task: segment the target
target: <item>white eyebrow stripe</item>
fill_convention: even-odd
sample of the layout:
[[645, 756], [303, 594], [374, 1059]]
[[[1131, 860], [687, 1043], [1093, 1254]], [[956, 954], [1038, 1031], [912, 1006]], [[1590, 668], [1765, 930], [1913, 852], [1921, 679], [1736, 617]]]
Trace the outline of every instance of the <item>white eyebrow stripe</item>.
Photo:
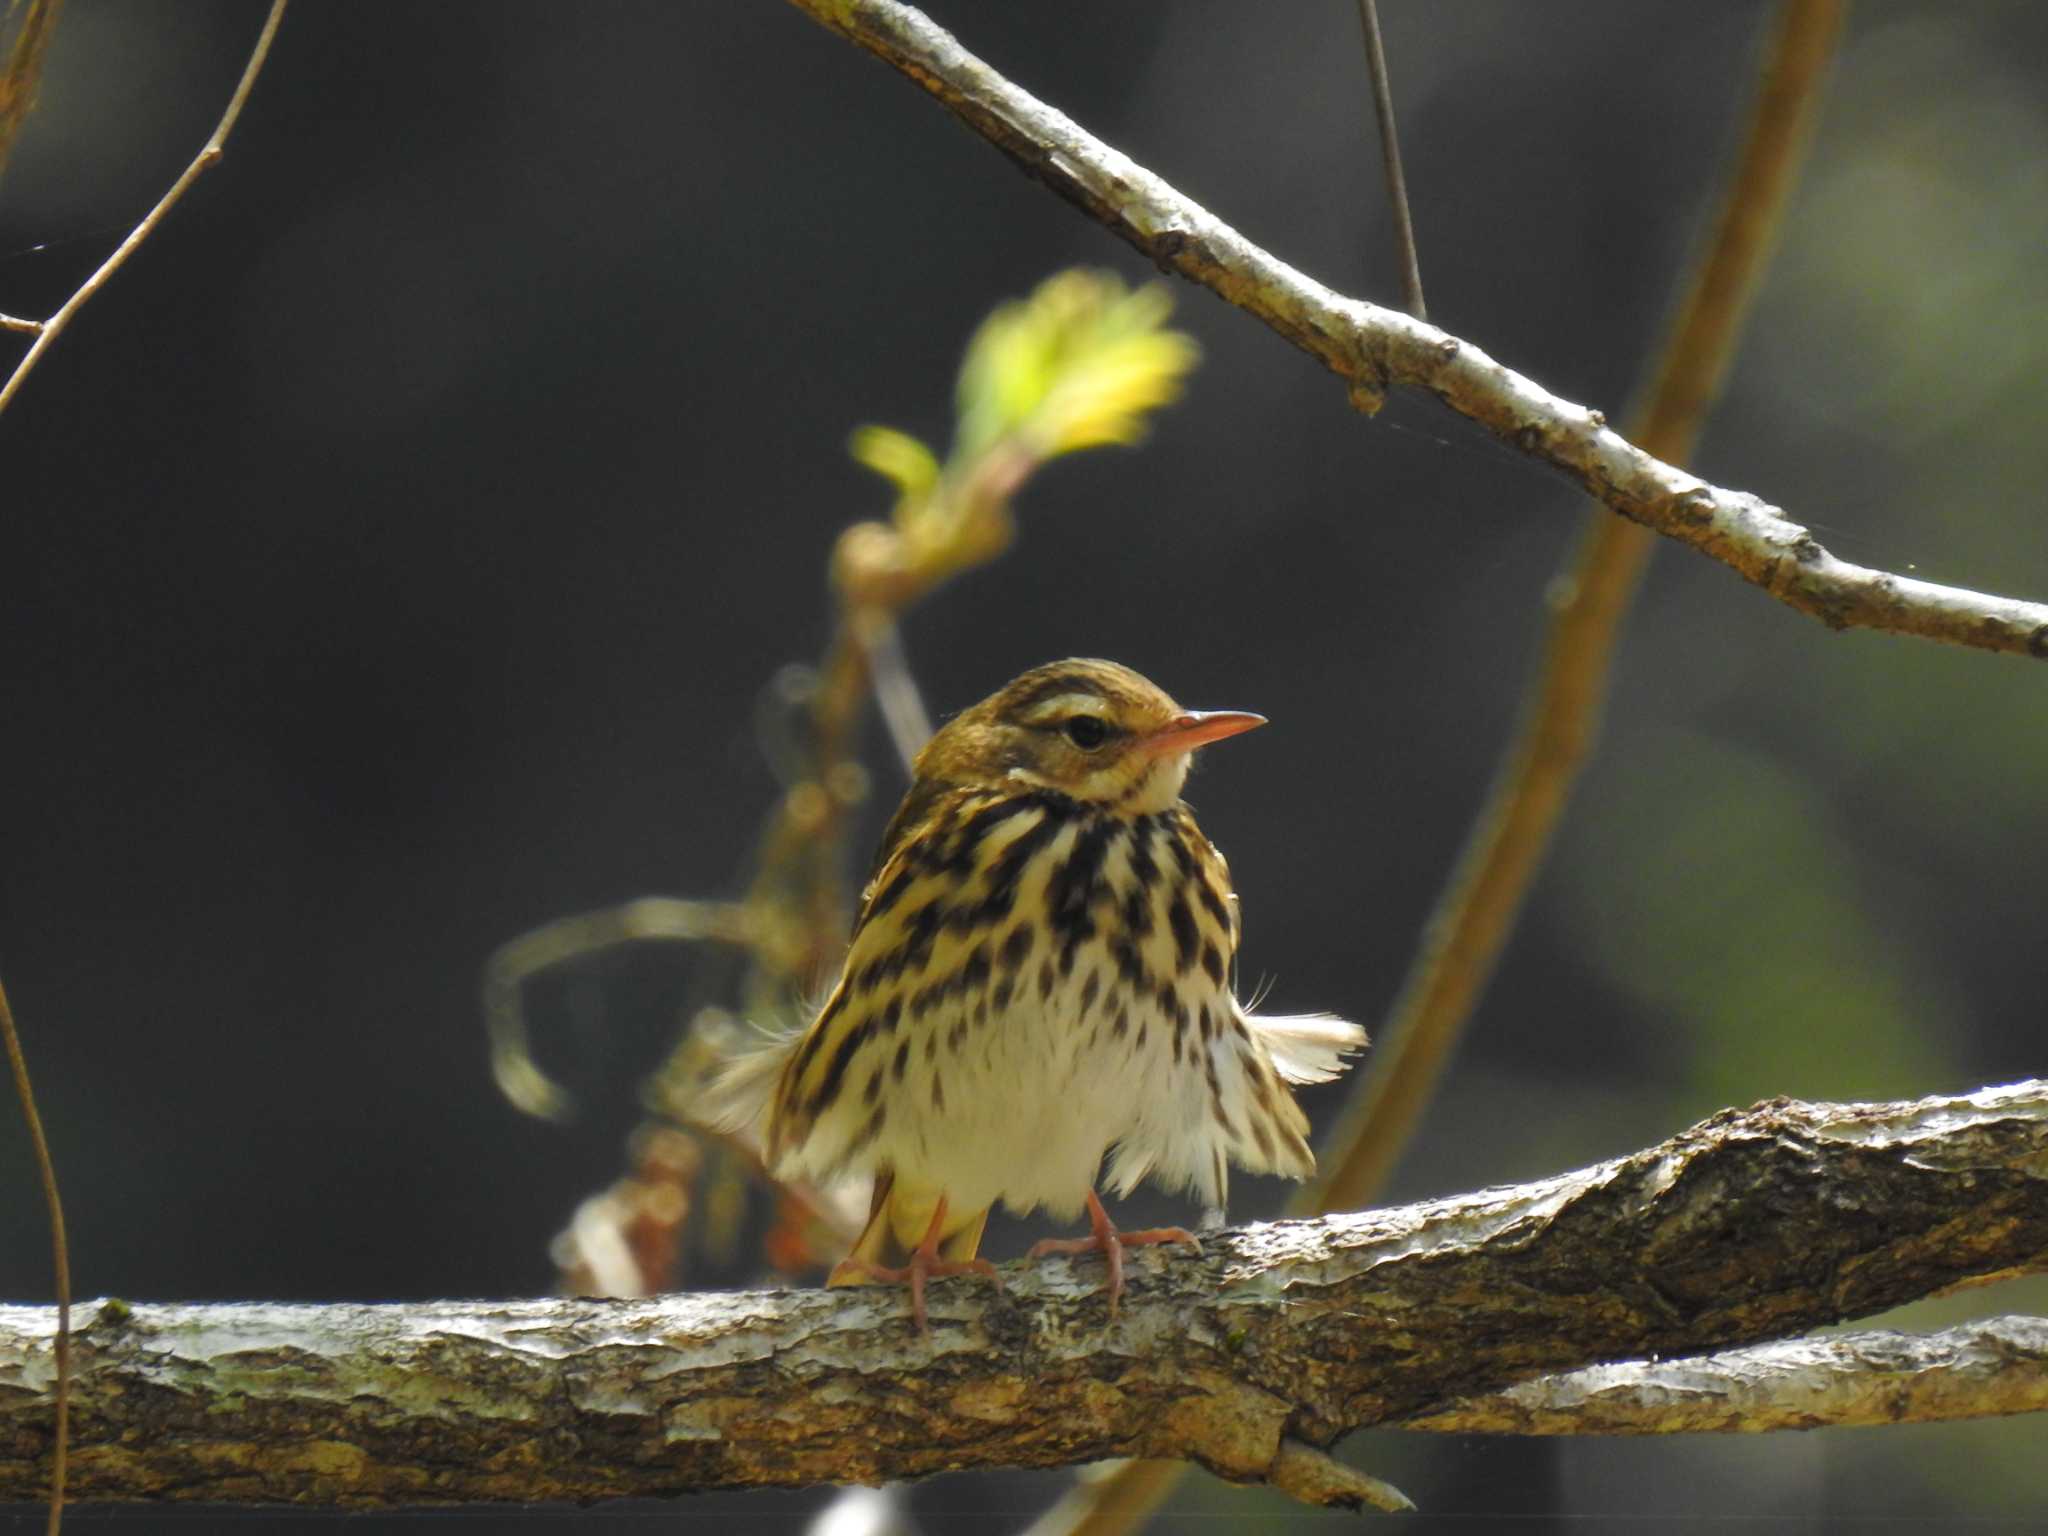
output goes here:
[[1033, 705], [1028, 712], [1027, 718], [1034, 723], [1055, 718], [1065, 718], [1079, 714], [1107, 720], [1111, 717], [1108, 702], [1097, 695], [1078, 691], [1053, 696]]

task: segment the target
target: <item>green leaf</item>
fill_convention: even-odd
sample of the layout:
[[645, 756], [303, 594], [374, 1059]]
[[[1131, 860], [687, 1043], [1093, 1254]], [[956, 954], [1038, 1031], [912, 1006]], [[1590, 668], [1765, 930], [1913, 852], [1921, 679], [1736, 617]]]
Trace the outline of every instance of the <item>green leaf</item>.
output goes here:
[[958, 385], [956, 463], [979, 456], [1004, 439], [1016, 439], [1038, 460], [1094, 446], [1132, 443], [1142, 434], [1148, 414], [1175, 399], [1199, 352], [1190, 336], [1163, 328], [1171, 298], [1156, 284], [1131, 291], [1111, 273], [1074, 269], [1049, 278], [1026, 300], [999, 307], [971, 340]]
[[897, 486], [905, 503], [921, 501], [929, 495], [941, 475], [939, 462], [926, 445], [908, 434], [884, 426], [866, 425], [854, 430], [848, 446], [855, 460], [885, 477]]

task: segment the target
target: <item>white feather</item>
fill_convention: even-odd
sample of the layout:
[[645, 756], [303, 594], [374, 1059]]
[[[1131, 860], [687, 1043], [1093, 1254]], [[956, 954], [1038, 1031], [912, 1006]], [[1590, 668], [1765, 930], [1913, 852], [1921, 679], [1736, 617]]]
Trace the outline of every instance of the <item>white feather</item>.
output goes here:
[[1246, 1015], [1245, 1021], [1269, 1051], [1276, 1069], [1284, 1080], [1296, 1084], [1319, 1083], [1333, 1079], [1346, 1070], [1347, 1059], [1367, 1044], [1367, 1033], [1361, 1026], [1327, 1014], [1283, 1016]]
[[736, 1053], [714, 1074], [695, 1110], [702, 1122], [723, 1133], [738, 1133], [756, 1129], [761, 1125], [781, 1074], [801, 1036], [801, 1031], [773, 1032], [757, 1028], [754, 1032], [760, 1044]]

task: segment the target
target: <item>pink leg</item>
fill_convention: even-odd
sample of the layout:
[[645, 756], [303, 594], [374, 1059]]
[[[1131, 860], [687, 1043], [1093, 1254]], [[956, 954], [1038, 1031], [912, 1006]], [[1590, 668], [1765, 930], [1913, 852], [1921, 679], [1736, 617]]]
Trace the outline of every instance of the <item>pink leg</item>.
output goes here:
[[938, 1246], [947, 1208], [946, 1198], [941, 1196], [926, 1231], [906, 1266], [897, 1269], [850, 1256], [834, 1266], [827, 1283], [833, 1285], [849, 1284], [853, 1276], [891, 1284], [909, 1283], [916, 1329], [921, 1336], [929, 1334], [925, 1301], [926, 1280], [970, 1273], [989, 1278], [1001, 1289], [1001, 1279], [991, 1262], [982, 1259], [948, 1260], [938, 1257]]
[[1105, 1255], [1109, 1277], [1107, 1289], [1109, 1313], [1114, 1317], [1123, 1289], [1123, 1249], [1130, 1247], [1175, 1242], [1187, 1243], [1199, 1248], [1199, 1238], [1185, 1229], [1176, 1226], [1120, 1233], [1108, 1216], [1092, 1188], [1086, 1198], [1092, 1233], [1088, 1238], [1046, 1239], [1035, 1244], [1026, 1257], [1034, 1259], [1050, 1253], [1076, 1254], [1100, 1250]]

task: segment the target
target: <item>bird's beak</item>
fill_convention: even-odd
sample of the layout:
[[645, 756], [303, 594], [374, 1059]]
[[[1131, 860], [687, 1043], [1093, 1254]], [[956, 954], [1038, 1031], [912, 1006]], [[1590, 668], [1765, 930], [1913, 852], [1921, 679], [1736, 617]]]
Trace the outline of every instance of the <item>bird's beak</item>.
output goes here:
[[1206, 744], [1251, 730], [1267, 723], [1266, 718], [1257, 714], [1237, 711], [1196, 711], [1182, 714], [1142, 740], [1141, 747], [1148, 756], [1163, 757], [1184, 754]]

